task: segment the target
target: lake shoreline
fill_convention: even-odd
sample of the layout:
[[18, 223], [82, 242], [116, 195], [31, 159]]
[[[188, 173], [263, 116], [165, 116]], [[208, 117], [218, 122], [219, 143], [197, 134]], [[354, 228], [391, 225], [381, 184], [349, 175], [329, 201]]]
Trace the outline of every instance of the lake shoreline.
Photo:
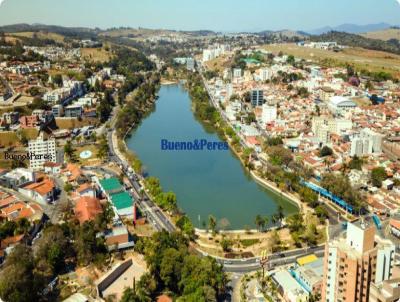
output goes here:
[[[254, 218], [258, 213], [267, 215], [271, 215], [276, 211], [276, 207], [281, 203], [285, 208], [287, 213], [286, 216], [299, 211], [298, 204], [290, 196], [278, 191], [271, 185], [269, 186], [262, 182], [257, 180], [257, 176], [247, 169], [243, 169], [244, 163], [234, 148], [230, 145], [230, 150], [234, 151], [229, 156], [235, 160], [238, 159], [242, 162], [238, 166], [243, 170], [239, 172], [244, 174], [239, 176], [235, 173], [230, 173], [235, 176], [229, 176], [227, 181], [238, 181], [238, 179], [247, 178], [247, 180], [239, 181], [244, 187], [244, 191], [240, 189], [240, 192], [248, 192], [242, 194], [251, 194], [243, 196], [244, 200], [240, 202], [240, 197], [235, 193], [231, 193], [222, 198], [220, 203], [216, 204], [215, 201], [207, 205], [198, 208], [191, 206], [198, 201], [191, 195], [183, 194], [183, 196], [178, 198], [178, 206], [182, 208], [184, 213], [187, 213], [197, 230], [205, 229], [201, 227], [201, 222], [196, 219], [198, 215], [206, 220], [209, 215], [216, 215], [218, 220], [228, 219], [232, 226], [219, 226], [218, 228], [227, 232], [246, 232], [249, 228], [254, 229]], [[125, 140], [126, 147], [136, 153], [143, 162], [145, 166], [147, 162], [152, 163], [153, 158], [146, 157], [146, 148], [151, 148], [152, 152], [155, 147], [154, 142], [149, 141], [150, 145], [148, 143], [144, 144], [143, 139], [146, 135], [146, 129], [139, 134], [136, 132], [142, 128], [139, 127], [131, 132], [134, 141], [137, 136], [141, 137], [139, 146], [139, 140], [133, 143], [131, 138]], [[165, 172], [155, 169], [150, 174], [160, 178], [160, 183], [180, 195], [181, 187], [171, 186], [171, 182], [165, 180]], [[186, 89], [184, 89], [189, 107], [189, 111], [191, 116], [195, 117], [193, 110], [191, 110], [193, 102]], [[213, 128], [212, 132], [205, 131], [219, 137], [220, 141], [226, 141], [226, 138], [218, 135], [217, 127], [209, 124]], [[162, 84], [167, 90], [171, 89], [175, 86], [181, 90], [179, 83]], [[194, 119], [203, 131], [207, 125], [196, 118]], [[218, 178], [218, 180], [214, 180], [210, 183], [212, 187], [210, 192], [216, 189], [214, 185], [220, 179], [224, 179], [225, 175], [223, 178]], [[197, 137], [203, 137], [204, 135], [197, 132], [192, 133], [188, 131], [187, 135], [194, 135]], [[165, 102], [160, 102], [160, 108], [162, 114]], [[178, 116], [185, 116], [187, 112], [180, 112]], [[201, 198], [207, 200], [207, 194], [202, 194]], [[171, 131], [167, 128], [170, 132], [166, 132], [165, 136], [171, 136]], [[192, 184], [189, 181], [189, 186], [184, 189], [192, 188]], [[253, 188], [258, 187], [258, 192], [254, 193]], [[260, 192], [264, 192], [265, 197], [260, 197]], [[223, 189], [218, 192], [225, 196]], [[174, 103], [168, 103], [168, 106], [174, 106]], [[191, 125], [183, 125], [183, 127], [191, 127]], [[165, 89], [160, 95], [165, 94]], [[188, 206], [187, 200], [191, 201]], [[172, 130], [175, 131], [176, 124]], [[175, 115], [172, 119], [176, 119]], [[158, 119], [157, 123], [161, 122]], [[213, 204], [216, 205], [214, 209]], [[250, 188], [248, 187], [251, 182]]]

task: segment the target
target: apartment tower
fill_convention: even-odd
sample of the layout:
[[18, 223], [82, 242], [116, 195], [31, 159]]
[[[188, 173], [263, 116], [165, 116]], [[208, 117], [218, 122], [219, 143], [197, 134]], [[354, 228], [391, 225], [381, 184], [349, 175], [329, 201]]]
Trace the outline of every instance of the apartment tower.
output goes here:
[[376, 235], [375, 226], [371, 218], [367, 217], [352, 223], [348, 223], [346, 237], [329, 241], [326, 245], [325, 250], [324, 276], [322, 292], [322, 301], [331, 302], [368, 302], [370, 294], [370, 287], [372, 283], [378, 283], [391, 278], [394, 258], [395, 247], [391, 241], [382, 239]]

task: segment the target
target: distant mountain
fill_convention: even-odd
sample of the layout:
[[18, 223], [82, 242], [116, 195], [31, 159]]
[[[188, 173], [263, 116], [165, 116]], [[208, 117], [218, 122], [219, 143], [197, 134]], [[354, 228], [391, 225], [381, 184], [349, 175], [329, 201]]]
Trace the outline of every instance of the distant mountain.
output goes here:
[[348, 24], [344, 24], [334, 27], [332, 27], [328, 26], [312, 30], [306, 31], [310, 34], [314, 35], [318, 35], [330, 32], [331, 31], [343, 32], [356, 34], [375, 31], [388, 29], [388, 28], [392, 27], [392, 25], [385, 23], [381, 22], [383, 23], [371, 24], [364, 25]]
[[37, 32], [39, 31], [56, 33], [62, 35], [70, 37], [89, 38], [94, 38], [100, 30], [98, 29], [93, 29], [81, 27], [67, 27], [50, 25], [36, 24], [28, 24], [23, 23], [19, 24], [15, 24], [11, 25], [0, 26], [0, 32], [10, 33], [25, 32]]
[[290, 39], [296, 38], [300, 39], [304, 39], [308, 37], [310, 35], [309, 34], [303, 31], [285, 30], [287, 29], [283, 30], [274, 31], [270, 30], [266, 30], [258, 32], [257, 33], [257, 34], [262, 36], [265, 35], [269, 36], [282, 37]]

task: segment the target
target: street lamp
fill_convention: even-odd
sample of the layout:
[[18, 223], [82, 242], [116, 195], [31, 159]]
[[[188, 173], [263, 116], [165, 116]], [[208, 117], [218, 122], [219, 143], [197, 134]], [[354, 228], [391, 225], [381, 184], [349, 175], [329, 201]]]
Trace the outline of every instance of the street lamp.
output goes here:
[[260, 263], [260, 264], [262, 268], [262, 277], [264, 281], [265, 275], [265, 267], [266, 267], [268, 263], [268, 259], [267, 252], [266, 250], [263, 250], [261, 254]]

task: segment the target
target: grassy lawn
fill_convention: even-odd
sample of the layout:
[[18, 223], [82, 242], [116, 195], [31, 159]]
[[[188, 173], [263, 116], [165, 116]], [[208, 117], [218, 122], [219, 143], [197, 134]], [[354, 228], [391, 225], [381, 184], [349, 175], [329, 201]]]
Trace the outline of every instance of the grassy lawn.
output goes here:
[[260, 242], [260, 240], [258, 239], [242, 239], [244, 240], [240, 240], [241, 245], [245, 248], [249, 247], [250, 246], [254, 245]]
[[80, 128], [86, 126], [93, 125], [97, 125], [98, 121], [96, 118], [85, 118], [81, 120], [79, 120], [76, 118], [56, 118], [56, 124], [59, 129], [69, 129]]
[[108, 62], [111, 57], [111, 52], [109, 51], [107, 51], [103, 48], [81, 48], [81, 54], [84, 59], [88, 61], [99, 62]]
[[[1, 131], [0, 134], [0, 148], [3, 147], [18, 147], [23, 145], [18, 137], [17, 132], [13, 131]], [[34, 128], [30, 128], [32, 129], [22, 129], [21, 132], [25, 135], [28, 140], [35, 139], [38, 137], [38, 130]]]
[[21, 144], [17, 136], [16, 132], [6, 131], [2, 132], [0, 132], [0, 147], [6, 147], [17, 146], [21, 145]]
[[226, 55], [222, 55], [217, 58], [214, 59], [206, 62], [205, 64], [208, 70], [216, 71], [218, 72], [222, 72], [224, 69], [229, 67], [230, 65], [230, 57], [229, 59]]
[[347, 48], [340, 52], [335, 52], [327, 50], [316, 49], [298, 46], [295, 44], [290, 44], [272, 44], [263, 46], [263, 48], [276, 54], [281, 51], [286, 54], [294, 55], [296, 57], [323, 63], [329, 63], [326, 65], [335, 66], [345, 66], [346, 63], [353, 64], [357, 70], [366, 70], [372, 72], [376, 72], [383, 71], [388, 72], [395, 76], [400, 77], [400, 55], [398, 55], [380, 51], [369, 50], [361, 48]]
[[[101, 162], [97, 157], [98, 151], [98, 146], [94, 145], [88, 145], [84, 146], [75, 148], [75, 153], [74, 151], [75, 157], [79, 162], [80, 164], [85, 165], [90, 165], [97, 164]], [[86, 150], [90, 151], [92, 152], [92, 156], [86, 159], [84, 159], [80, 158], [80, 153]]]

